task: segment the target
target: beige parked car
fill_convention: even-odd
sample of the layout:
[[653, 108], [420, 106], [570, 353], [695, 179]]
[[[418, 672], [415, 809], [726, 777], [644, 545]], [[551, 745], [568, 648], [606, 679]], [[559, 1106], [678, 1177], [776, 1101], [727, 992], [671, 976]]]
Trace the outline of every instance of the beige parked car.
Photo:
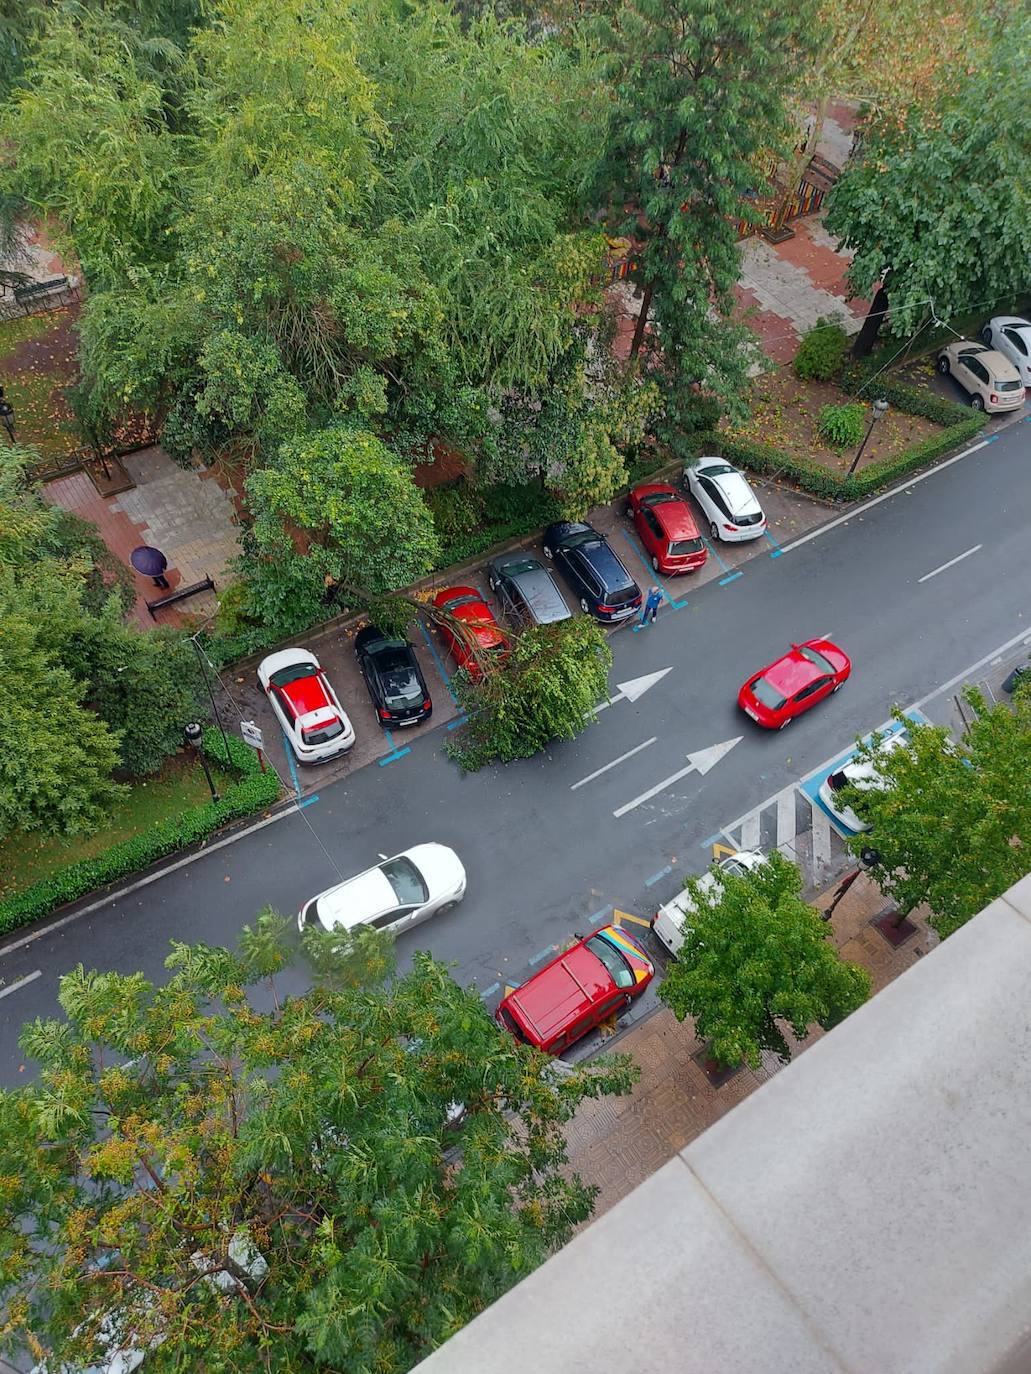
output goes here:
[[1018, 409], [1025, 401], [1025, 389], [1018, 371], [1012, 363], [999, 352], [988, 348], [983, 344], [967, 340], [956, 340], [942, 349], [937, 358], [937, 371], [944, 376], [951, 375], [969, 395], [971, 407], [991, 413]]

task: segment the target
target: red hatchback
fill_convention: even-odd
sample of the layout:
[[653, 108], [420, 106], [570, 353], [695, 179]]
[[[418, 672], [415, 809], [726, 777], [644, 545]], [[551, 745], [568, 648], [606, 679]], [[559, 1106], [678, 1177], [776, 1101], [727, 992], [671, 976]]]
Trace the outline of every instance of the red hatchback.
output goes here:
[[434, 605], [448, 613], [461, 623], [460, 627], [441, 622], [439, 628], [459, 668], [465, 668], [474, 681], [482, 676], [481, 658], [503, 660], [508, 655], [508, 644], [492, 612], [479, 592], [472, 586], [458, 586], [440, 591], [434, 599]]
[[636, 530], [650, 557], [653, 571], [674, 574], [696, 571], [706, 562], [707, 549], [700, 536], [689, 505], [682, 494], [666, 484], [645, 484], [630, 491], [625, 512], [633, 519]]
[[750, 678], [739, 691], [738, 704], [757, 724], [769, 729], [783, 729], [793, 719], [842, 686], [851, 673], [851, 661], [841, 649], [827, 639], [815, 639], [791, 646], [789, 652]]
[[623, 1011], [653, 978], [654, 967], [641, 946], [620, 927], [607, 926], [579, 942], [540, 969], [533, 977], [501, 1001], [494, 1016], [500, 1026], [522, 1041], [557, 1055], [612, 1015]]

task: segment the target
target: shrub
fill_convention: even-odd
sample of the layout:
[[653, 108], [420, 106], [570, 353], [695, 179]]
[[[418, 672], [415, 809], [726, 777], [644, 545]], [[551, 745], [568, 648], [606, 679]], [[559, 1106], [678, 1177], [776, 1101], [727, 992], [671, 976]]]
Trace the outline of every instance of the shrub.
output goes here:
[[820, 433], [830, 446], [840, 450], [860, 443], [864, 433], [866, 409], [861, 403], [852, 402], [844, 404], [827, 404], [821, 408], [818, 424]]
[[797, 351], [793, 364], [796, 375], [803, 380], [817, 380], [826, 381], [836, 377], [842, 368], [847, 341], [847, 336], [842, 325], [821, 317], [804, 335]]
[[442, 548], [461, 540], [477, 529], [482, 522], [484, 514], [483, 496], [464, 481], [436, 488], [425, 494], [424, 498], [432, 514], [434, 526]]
[[229, 735], [229, 759], [220, 732], [207, 729], [201, 746], [216, 762], [240, 774], [240, 780], [228, 789], [218, 802], [208, 802], [171, 817], [89, 859], [81, 860], [0, 901], [0, 934], [43, 917], [56, 908], [143, 869], [162, 858], [206, 838], [219, 827], [275, 803], [279, 793], [279, 780], [272, 770], [262, 773], [254, 751], [240, 740]]
[[881, 375], [874, 377], [870, 369], [856, 363], [849, 363], [843, 371], [838, 384], [851, 395], [862, 396], [866, 403], [880, 398], [887, 400], [895, 409], [924, 418], [943, 426], [954, 426], [969, 418], [969, 408], [956, 402], [940, 397], [925, 389]]

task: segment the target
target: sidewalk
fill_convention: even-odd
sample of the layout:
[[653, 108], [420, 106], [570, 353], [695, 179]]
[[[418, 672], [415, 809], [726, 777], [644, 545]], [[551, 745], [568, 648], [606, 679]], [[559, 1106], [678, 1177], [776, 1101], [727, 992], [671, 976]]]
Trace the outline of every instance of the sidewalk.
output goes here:
[[[664, 1007], [618, 1040], [613, 1050], [631, 1055], [641, 1068], [641, 1079], [629, 1097], [584, 1102], [568, 1127], [569, 1169], [600, 1189], [593, 1218], [597, 1218], [665, 1164], [680, 1150], [784, 1066], [771, 1054], [757, 1073], [743, 1067], [719, 1088], [714, 1088], [694, 1056], [703, 1048], [689, 1020], [681, 1023]], [[868, 968], [875, 994], [938, 944], [938, 938], [924, 918], [913, 918], [914, 932], [896, 950], [870, 922], [891, 908], [878, 888], [864, 872], [839, 902], [831, 922], [835, 943], [843, 957]], [[791, 1042], [793, 1054], [801, 1053], [825, 1033], [817, 1027], [800, 1046]], [[820, 910], [829, 904], [835, 891], [833, 886], [812, 902]]]

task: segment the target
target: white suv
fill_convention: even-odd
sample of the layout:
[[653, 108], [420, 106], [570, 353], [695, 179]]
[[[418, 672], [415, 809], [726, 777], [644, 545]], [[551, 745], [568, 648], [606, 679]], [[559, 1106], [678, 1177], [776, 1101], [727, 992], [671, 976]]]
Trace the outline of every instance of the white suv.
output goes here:
[[1025, 389], [1017, 368], [1001, 353], [982, 344], [966, 340], [957, 340], [943, 348], [937, 358], [937, 370], [944, 376], [951, 375], [968, 394], [973, 408], [991, 413], [1009, 411], [1020, 407], [1025, 401]]
[[[659, 910], [651, 922], [652, 930], [670, 954], [677, 956], [684, 941], [688, 919], [697, 909], [689, 890], [685, 888]], [[697, 890], [711, 906], [716, 906], [724, 893], [719, 877], [720, 873], [743, 876], [756, 870], [767, 862], [766, 857], [761, 851], [737, 851], [722, 860], [698, 880]]]

